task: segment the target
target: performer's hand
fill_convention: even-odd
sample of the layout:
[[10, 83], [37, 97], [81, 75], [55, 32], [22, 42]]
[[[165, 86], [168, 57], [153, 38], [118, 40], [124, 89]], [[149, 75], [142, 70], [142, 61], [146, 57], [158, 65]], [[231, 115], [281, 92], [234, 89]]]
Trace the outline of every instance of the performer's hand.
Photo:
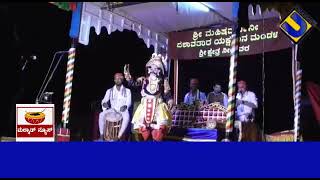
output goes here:
[[173, 105], [173, 99], [170, 99], [168, 102], [168, 106], [169, 110], [172, 109]]
[[125, 80], [127, 81], [131, 81], [132, 79], [131, 75], [129, 74], [125, 74]]
[[130, 81], [132, 79], [129, 68], [129, 64], [126, 64], [124, 67], [124, 73], [126, 81]]
[[131, 75], [130, 74], [126, 74], [125, 77], [126, 81], [131, 81], [132, 79]]
[[139, 130], [140, 129], [142, 128], [143, 129], [147, 128], [146, 127], [146, 125], [144, 124], [140, 124]]
[[147, 130], [145, 125], [143, 124], [141, 124], [139, 128], [136, 130], [140, 133], [141, 133]]
[[107, 109], [109, 108], [108, 103], [106, 101], [105, 104], [104, 102], [102, 106]]
[[156, 124], [151, 124], [150, 127], [154, 129], [160, 129], [160, 125]]
[[142, 76], [142, 77], [137, 78], [137, 82], [142, 85], [145, 79], [146, 78]]
[[124, 112], [127, 108], [127, 106], [125, 105], [121, 107], [120, 110], [122, 112]]
[[243, 101], [238, 99], [236, 101], [236, 106], [241, 105], [239, 104], [243, 104]]
[[164, 92], [165, 94], [169, 92], [171, 90], [169, 82], [167, 78], [164, 80]]

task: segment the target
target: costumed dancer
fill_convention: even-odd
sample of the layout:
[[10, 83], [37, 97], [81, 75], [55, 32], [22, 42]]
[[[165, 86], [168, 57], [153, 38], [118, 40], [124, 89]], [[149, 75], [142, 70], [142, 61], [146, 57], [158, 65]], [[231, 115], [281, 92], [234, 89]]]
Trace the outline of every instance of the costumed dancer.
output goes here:
[[164, 92], [164, 76], [167, 69], [165, 65], [167, 61], [160, 54], [158, 55], [154, 53], [151, 58], [146, 65], [146, 77], [143, 82], [141, 93], [142, 98], [140, 103], [135, 112], [132, 120], [133, 128], [139, 132], [142, 136], [145, 141], [149, 140], [151, 134], [153, 141], [162, 141], [164, 136], [167, 132], [171, 125], [172, 120], [172, 116], [170, 111], [167, 105], [164, 101], [162, 96]]
[[[126, 64], [124, 67], [124, 71], [125, 79], [127, 82], [127, 86], [131, 89], [133, 97], [133, 101], [134, 103], [132, 112], [136, 112], [135, 111], [140, 103], [140, 101], [142, 97], [140, 91], [141, 93], [143, 82], [145, 81], [146, 77], [142, 76], [138, 78], [135, 81], [132, 77], [130, 73], [129, 66], [130, 68], [129, 64]], [[162, 95], [162, 97], [164, 101], [169, 107], [170, 110], [173, 105], [173, 98], [171, 93], [171, 89], [169, 83], [169, 81], [167, 77], [164, 77], [164, 85], [163, 83], [164, 89]]]

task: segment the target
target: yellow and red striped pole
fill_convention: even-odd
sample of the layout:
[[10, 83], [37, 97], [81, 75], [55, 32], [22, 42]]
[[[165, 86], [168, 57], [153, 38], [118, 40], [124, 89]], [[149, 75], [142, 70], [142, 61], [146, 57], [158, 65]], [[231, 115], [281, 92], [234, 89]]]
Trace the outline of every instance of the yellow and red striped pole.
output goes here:
[[69, 120], [70, 109], [70, 105], [72, 89], [73, 73], [74, 69], [75, 53], [75, 48], [70, 48], [68, 56], [67, 68], [65, 86], [64, 96], [63, 111], [62, 116], [62, 120], [64, 127], [65, 129], [67, 124]]
[[73, 73], [74, 69], [75, 55], [75, 50], [77, 50], [73, 47], [69, 49], [68, 56], [67, 68], [65, 85], [64, 98], [63, 106], [62, 119], [63, 128], [60, 128], [58, 131], [58, 141], [69, 141], [70, 139], [70, 132], [68, 128], [67, 130], [67, 125], [69, 121], [70, 113], [70, 106], [72, 89]]

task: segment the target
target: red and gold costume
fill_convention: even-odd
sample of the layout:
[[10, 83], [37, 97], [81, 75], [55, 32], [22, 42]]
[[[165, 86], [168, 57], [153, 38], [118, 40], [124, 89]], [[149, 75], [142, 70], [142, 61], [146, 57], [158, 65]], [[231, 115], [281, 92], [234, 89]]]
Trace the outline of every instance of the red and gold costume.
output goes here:
[[157, 141], [161, 141], [167, 132], [171, 125], [172, 120], [172, 116], [167, 104], [163, 101], [162, 96], [164, 92], [164, 76], [166, 68], [164, 64], [166, 60], [160, 55], [154, 54], [146, 65], [147, 74], [143, 84], [141, 92], [142, 97], [141, 101], [134, 114], [132, 121], [135, 130], [142, 134], [144, 140], [148, 140], [152, 135], [153, 140]]

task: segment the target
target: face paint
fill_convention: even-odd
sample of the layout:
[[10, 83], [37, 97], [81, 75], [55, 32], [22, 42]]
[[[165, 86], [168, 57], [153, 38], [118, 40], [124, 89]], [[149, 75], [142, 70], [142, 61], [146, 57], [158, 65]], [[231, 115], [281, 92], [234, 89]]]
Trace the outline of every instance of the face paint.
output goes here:
[[149, 93], [154, 94], [158, 92], [159, 90], [159, 85], [160, 79], [159, 79], [154, 75], [156, 74], [150, 74], [149, 78], [148, 76], [148, 80], [147, 83], [148, 81], [147, 89]]
[[153, 60], [154, 61], [149, 61], [147, 66], [146, 67], [147, 75], [147, 79], [145, 89], [146, 93], [153, 95], [159, 94], [160, 92], [160, 84], [164, 74], [162, 69], [163, 69], [161, 61]]

